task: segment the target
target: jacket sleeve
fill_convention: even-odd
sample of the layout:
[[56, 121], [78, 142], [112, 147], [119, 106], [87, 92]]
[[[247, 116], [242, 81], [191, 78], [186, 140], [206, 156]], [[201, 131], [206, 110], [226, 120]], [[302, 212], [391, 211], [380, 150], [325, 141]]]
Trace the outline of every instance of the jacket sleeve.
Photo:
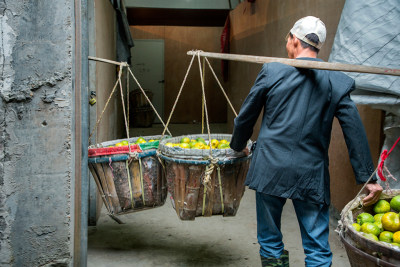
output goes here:
[[[335, 116], [337, 117], [341, 126], [344, 137], [348, 150], [350, 161], [352, 165], [357, 184], [365, 183], [374, 171], [374, 167], [365, 130], [356, 106], [354, 102], [350, 98], [349, 92], [342, 97], [336, 110]], [[372, 177], [371, 181], [377, 181], [376, 177]], [[354, 88], [354, 81], [353, 86]]]
[[264, 64], [260, 72], [257, 77], [255, 82], [248, 95], [244, 101], [238, 115], [234, 121], [234, 127], [231, 141], [230, 146], [233, 150], [238, 151], [242, 151], [246, 145], [247, 142], [250, 138], [253, 132], [253, 128], [265, 103], [266, 96], [267, 90], [267, 85], [266, 81], [267, 77], [267, 64]]

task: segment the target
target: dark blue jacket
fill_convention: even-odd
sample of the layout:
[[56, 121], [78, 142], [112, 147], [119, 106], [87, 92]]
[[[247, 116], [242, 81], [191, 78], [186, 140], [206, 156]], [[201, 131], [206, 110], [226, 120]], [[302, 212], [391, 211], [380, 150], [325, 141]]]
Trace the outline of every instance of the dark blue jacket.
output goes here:
[[[240, 151], [245, 147], [246, 142], [252, 135], [254, 126], [261, 111], [263, 110], [263, 118], [252, 160], [245, 184], [250, 188], [266, 194], [293, 199], [304, 200], [317, 203], [330, 203], [330, 189], [328, 149], [330, 144], [332, 125], [334, 117], [338, 118], [344, 135], [357, 183], [366, 182], [374, 170], [373, 164], [365, 131], [356, 106], [350, 98], [350, 93], [355, 87], [354, 80], [340, 72], [296, 68], [288, 65], [277, 63], [264, 64], [239, 113], [235, 120], [233, 135], [230, 145], [233, 150]], [[315, 58], [302, 58], [300, 59], [322, 61]]]

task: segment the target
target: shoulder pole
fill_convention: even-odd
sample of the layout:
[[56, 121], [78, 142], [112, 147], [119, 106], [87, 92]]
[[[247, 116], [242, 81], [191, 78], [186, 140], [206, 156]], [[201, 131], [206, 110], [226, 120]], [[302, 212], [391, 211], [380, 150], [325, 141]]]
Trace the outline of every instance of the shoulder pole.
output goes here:
[[198, 51], [188, 51], [187, 54], [192, 55], [198, 54], [203, 57], [220, 59], [223, 60], [228, 60], [245, 62], [256, 63], [260, 64], [267, 63], [276, 62], [281, 63], [295, 67], [300, 68], [316, 69], [336, 71], [365, 73], [387, 75], [400, 76], [400, 69], [394, 69], [381, 67], [358, 65], [339, 63], [304, 60], [292, 59], [273, 57], [267, 57], [248, 55], [230, 54], [222, 53], [218, 53]]

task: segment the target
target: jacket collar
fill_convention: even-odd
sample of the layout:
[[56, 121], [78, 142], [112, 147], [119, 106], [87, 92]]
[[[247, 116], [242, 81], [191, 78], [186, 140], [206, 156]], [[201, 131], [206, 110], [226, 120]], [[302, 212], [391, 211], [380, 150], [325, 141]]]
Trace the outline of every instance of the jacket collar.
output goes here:
[[319, 61], [323, 62], [323, 60], [319, 58], [305, 57], [299, 57], [295, 59], [302, 60], [306, 60], [315, 61]]

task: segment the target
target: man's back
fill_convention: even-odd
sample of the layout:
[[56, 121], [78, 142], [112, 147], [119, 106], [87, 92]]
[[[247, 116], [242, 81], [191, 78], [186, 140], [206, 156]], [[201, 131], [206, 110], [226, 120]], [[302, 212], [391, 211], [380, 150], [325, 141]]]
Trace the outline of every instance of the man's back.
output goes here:
[[[271, 63], [264, 65], [248, 97], [243, 105], [242, 110], [249, 110], [249, 113], [259, 113], [264, 107], [264, 114], [251, 166], [245, 183], [251, 188], [264, 193], [282, 197], [303, 200], [308, 200], [318, 203], [330, 203], [329, 187], [328, 150], [330, 139], [333, 119], [337, 113], [341, 100], [348, 95], [354, 85], [354, 80], [341, 73], [320, 70], [300, 69], [278, 63]], [[235, 125], [244, 125], [249, 121], [253, 120], [254, 116], [250, 118], [243, 113], [235, 119]], [[234, 146], [240, 137], [236, 135], [232, 141]], [[301, 58], [307, 60], [320, 60], [313, 58]]]

